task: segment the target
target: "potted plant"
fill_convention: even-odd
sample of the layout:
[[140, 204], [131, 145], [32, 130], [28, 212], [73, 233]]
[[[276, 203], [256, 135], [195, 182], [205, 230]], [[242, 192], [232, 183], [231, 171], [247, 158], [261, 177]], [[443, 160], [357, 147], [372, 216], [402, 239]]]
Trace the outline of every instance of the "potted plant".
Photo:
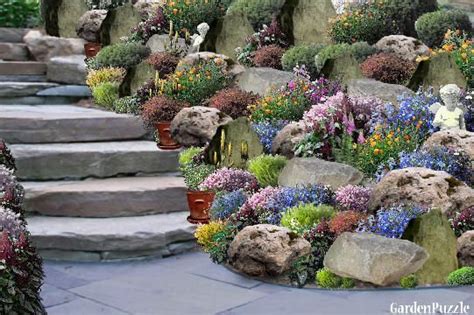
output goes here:
[[180, 168], [184, 176], [186, 185], [188, 186], [187, 197], [190, 214], [187, 219], [190, 223], [197, 224], [205, 224], [209, 222], [209, 211], [215, 196], [215, 192], [208, 190], [204, 191], [199, 189], [199, 185], [211, 174], [216, 170], [214, 165], [205, 164], [200, 157], [203, 151], [199, 148], [190, 148], [183, 151], [180, 155], [179, 162], [180, 160]]
[[147, 126], [154, 127], [157, 133], [158, 147], [165, 150], [173, 150], [179, 148], [180, 146], [176, 141], [172, 139], [170, 131], [170, 124], [174, 117], [184, 108], [189, 106], [189, 104], [185, 102], [172, 99], [162, 95], [160, 95], [152, 98], [145, 103], [143, 107], [141, 116]]

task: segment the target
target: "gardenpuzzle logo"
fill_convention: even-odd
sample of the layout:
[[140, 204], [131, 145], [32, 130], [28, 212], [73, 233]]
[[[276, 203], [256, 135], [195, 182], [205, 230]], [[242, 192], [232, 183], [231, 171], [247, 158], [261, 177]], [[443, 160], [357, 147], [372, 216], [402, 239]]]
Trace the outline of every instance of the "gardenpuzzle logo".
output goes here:
[[416, 300], [411, 304], [403, 304], [391, 303], [390, 308], [390, 313], [393, 314], [450, 314], [470, 314], [471, 306], [462, 302], [462, 301], [456, 304], [441, 304], [437, 302], [434, 302], [430, 304], [419, 304]]

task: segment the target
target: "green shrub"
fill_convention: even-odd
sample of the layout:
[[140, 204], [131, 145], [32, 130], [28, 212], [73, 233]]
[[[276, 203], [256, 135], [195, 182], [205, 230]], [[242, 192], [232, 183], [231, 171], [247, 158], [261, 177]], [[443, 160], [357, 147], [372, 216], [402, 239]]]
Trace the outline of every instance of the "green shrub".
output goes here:
[[129, 114], [138, 115], [140, 111], [140, 105], [135, 97], [131, 96], [127, 96], [118, 99], [114, 101], [113, 107], [115, 112]]
[[315, 67], [317, 68], [318, 72], [321, 71], [325, 64], [328, 59], [331, 59], [339, 57], [345, 54], [346, 53], [350, 52], [350, 45], [345, 43], [341, 43], [343, 44], [339, 44], [329, 45], [323, 48], [315, 57]]
[[199, 186], [209, 175], [213, 173], [216, 169], [214, 165], [189, 163], [185, 165], [181, 169], [187, 186], [189, 190], [197, 191], [199, 190]]
[[332, 40], [337, 43], [344, 43], [351, 44], [360, 41], [365, 41], [371, 44], [375, 44], [380, 39], [388, 34], [389, 34], [389, 26], [386, 22], [387, 17], [383, 9], [382, 5], [378, 3], [373, 3], [375, 4], [356, 7], [345, 13], [340, 15], [331, 20], [329, 28], [329, 34]]
[[438, 7], [437, 0], [389, 0], [384, 2], [383, 9], [390, 24], [390, 34], [401, 34], [409, 36], [416, 37], [415, 22], [420, 16], [426, 13], [436, 11]]
[[317, 54], [325, 47], [321, 44], [313, 44], [309, 45], [305, 44], [301, 44], [288, 49], [285, 53], [282, 58], [282, 66], [285, 71], [293, 71], [294, 68], [299, 65], [300, 66], [305, 65], [307, 70], [312, 74], [317, 74], [317, 69], [314, 63], [314, 59]]
[[96, 104], [105, 108], [112, 109], [115, 102], [119, 97], [119, 85], [116, 83], [109, 82], [105, 82], [98, 85], [92, 89], [92, 95]]
[[37, 26], [40, 22], [40, 15], [39, 0], [2, 0], [0, 7], [0, 27], [33, 27]]
[[273, 20], [271, 19], [278, 14], [285, 3], [285, 0], [235, 0], [229, 8], [229, 12], [237, 12], [242, 13], [247, 16], [250, 23], [258, 30], [263, 24], [268, 24]]
[[464, 267], [450, 273], [447, 279], [447, 284], [452, 286], [467, 285], [474, 285], [474, 267]]
[[423, 15], [417, 20], [415, 25], [418, 38], [430, 47], [438, 47], [443, 43], [444, 36], [448, 29], [466, 31], [469, 35], [471, 34], [472, 26], [467, 14], [459, 10], [444, 10], [442, 11], [431, 12]]
[[111, 45], [101, 49], [95, 58], [95, 62], [96, 66], [101, 67], [119, 67], [128, 69], [138, 64], [144, 60], [150, 53], [150, 49], [147, 47], [139, 43], [116, 43], [118, 44]]
[[277, 155], [275, 156], [262, 154], [249, 161], [248, 166], [248, 171], [254, 175], [257, 179], [260, 186], [263, 187], [272, 186], [276, 187], [278, 184], [278, 179], [279, 175], [286, 164], [287, 160], [285, 157]]
[[347, 289], [352, 288], [355, 286], [354, 280], [349, 278], [345, 278], [338, 276], [333, 273], [327, 268], [323, 268], [316, 273], [316, 283], [319, 287], [327, 289], [334, 289], [343, 288]]
[[416, 287], [418, 284], [416, 275], [412, 274], [410, 274], [400, 279], [400, 286], [405, 289], [409, 289], [416, 288]]
[[376, 53], [377, 49], [371, 45], [366, 42], [357, 42], [353, 44], [352, 44], [350, 48], [350, 50], [356, 60], [360, 63], [364, 61], [370, 56]]
[[179, 157], [179, 162], [180, 168], [182, 168], [186, 165], [191, 163], [196, 156], [202, 153], [203, 149], [198, 147], [190, 147], [180, 152]]
[[335, 211], [332, 206], [324, 205], [315, 206], [314, 204], [301, 204], [287, 210], [283, 215], [281, 221], [281, 225], [290, 229], [298, 233], [301, 233], [309, 230], [320, 222], [324, 219], [331, 219], [335, 215]]

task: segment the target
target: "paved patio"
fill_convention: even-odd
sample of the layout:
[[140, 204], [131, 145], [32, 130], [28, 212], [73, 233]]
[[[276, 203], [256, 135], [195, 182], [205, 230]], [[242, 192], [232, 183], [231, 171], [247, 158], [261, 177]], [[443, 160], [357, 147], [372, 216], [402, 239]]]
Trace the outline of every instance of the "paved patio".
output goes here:
[[178, 314], [182, 315], [219, 314], [223, 315], [238, 314], [293, 314], [352, 314], [390, 314], [391, 303], [404, 304], [429, 304], [433, 303], [448, 304], [463, 303], [470, 306], [470, 314], [474, 314], [474, 287], [424, 289], [412, 291], [408, 290], [348, 291], [330, 291], [311, 289], [298, 289], [271, 285], [240, 276], [210, 262], [206, 254], [195, 252], [165, 259], [140, 261], [108, 263], [83, 263], [45, 262], [46, 277], [42, 295], [49, 314], [53, 315], [96, 314]]

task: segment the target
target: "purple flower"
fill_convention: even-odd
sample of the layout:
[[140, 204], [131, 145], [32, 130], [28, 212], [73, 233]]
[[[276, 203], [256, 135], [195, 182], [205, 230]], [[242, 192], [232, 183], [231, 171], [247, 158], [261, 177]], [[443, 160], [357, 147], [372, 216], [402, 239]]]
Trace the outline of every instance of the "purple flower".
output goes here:
[[0, 207], [0, 232], [6, 232], [12, 237], [18, 240], [21, 234], [26, 232], [25, 226], [20, 218], [20, 214], [15, 213], [11, 210]]
[[258, 190], [258, 182], [254, 175], [246, 171], [238, 169], [222, 168], [217, 170], [206, 178], [200, 185], [199, 188], [201, 190], [208, 190], [221, 191], [232, 192], [241, 189], [251, 192]]
[[362, 186], [347, 185], [338, 189], [336, 192], [336, 203], [339, 208], [344, 211], [352, 210], [353, 211], [366, 212], [368, 208], [368, 204], [372, 191], [370, 188], [366, 188]]

